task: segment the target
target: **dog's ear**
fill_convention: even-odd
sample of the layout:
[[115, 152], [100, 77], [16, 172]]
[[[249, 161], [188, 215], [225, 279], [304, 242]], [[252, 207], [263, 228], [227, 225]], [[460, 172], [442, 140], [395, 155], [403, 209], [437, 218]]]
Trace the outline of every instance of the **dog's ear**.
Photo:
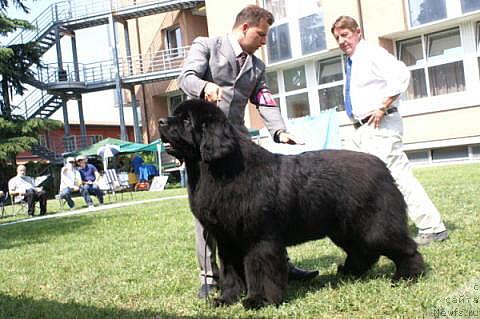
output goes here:
[[200, 152], [203, 161], [208, 162], [214, 161], [222, 158], [228, 155], [234, 151], [236, 145], [236, 141], [234, 137], [233, 129], [227, 121], [212, 121], [203, 123], [202, 128], [202, 138], [200, 144]]

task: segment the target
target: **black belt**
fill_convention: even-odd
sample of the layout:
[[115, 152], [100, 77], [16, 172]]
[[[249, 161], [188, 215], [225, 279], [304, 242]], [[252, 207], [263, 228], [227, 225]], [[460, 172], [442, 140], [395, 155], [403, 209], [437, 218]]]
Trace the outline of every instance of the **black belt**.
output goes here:
[[[368, 122], [372, 116], [373, 115], [369, 115], [359, 120], [355, 120], [353, 123], [354, 128], [357, 129]], [[384, 113], [386, 115], [394, 113], [398, 111], [397, 107], [390, 107], [392, 108], [388, 108]]]

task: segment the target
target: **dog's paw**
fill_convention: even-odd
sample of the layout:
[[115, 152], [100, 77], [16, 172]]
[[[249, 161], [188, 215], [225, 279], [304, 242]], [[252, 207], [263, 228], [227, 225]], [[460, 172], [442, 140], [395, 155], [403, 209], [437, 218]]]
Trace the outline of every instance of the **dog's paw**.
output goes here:
[[226, 302], [224, 298], [220, 297], [216, 298], [213, 298], [212, 301], [212, 305], [215, 307], [220, 307], [229, 305], [230, 304]]
[[243, 300], [242, 303], [245, 309], [259, 309], [263, 307], [268, 306], [269, 304], [267, 300], [261, 296], [255, 296], [253, 297], [248, 297]]

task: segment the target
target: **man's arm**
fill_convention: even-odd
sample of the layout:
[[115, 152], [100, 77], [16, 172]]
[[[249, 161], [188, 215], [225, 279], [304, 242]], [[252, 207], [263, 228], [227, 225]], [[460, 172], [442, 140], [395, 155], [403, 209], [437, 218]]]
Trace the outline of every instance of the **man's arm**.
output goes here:
[[208, 82], [204, 78], [209, 66], [209, 61], [210, 51], [208, 45], [208, 38], [200, 37], [195, 39], [184, 62], [180, 75], [178, 78], [177, 82], [180, 88], [189, 96], [197, 98], [201, 98], [205, 87]]
[[304, 144], [300, 140], [286, 131], [286, 126], [281, 115], [280, 108], [276, 103], [269, 88], [266, 83], [265, 76], [265, 70], [260, 77], [254, 92], [250, 98], [250, 101], [255, 104], [265, 125], [269, 131], [274, 141], [278, 143], [297, 144]]

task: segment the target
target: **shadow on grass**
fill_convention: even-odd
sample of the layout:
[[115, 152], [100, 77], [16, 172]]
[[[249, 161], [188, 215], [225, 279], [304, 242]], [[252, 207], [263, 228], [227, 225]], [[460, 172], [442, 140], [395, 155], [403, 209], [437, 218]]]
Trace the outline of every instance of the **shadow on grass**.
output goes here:
[[[298, 298], [302, 298], [311, 293], [327, 288], [336, 289], [341, 286], [356, 282], [367, 282], [373, 280], [383, 279], [391, 282], [392, 288], [396, 285], [391, 279], [393, 278], [395, 271], [395, 264], [388, 258], [388, 263], [376, 264], [366, 273], [360, 277], [356, 277], [337, 275], [336, 269], [332, 272], [331, 270], [323, 270], [333, 263], [337, 265], [343, 264], [345, 257], [338, 255], [328, 255], [317, 258], [304, 260], [296, 266], [305, 267], [310, 267], [313, 265], [327, 265], [327, 267], [318, 269], [320, 273], [317, 277], [309, 281], [295, 281], [289, 282], [287, 290], [287, 295], [284, 301], [287, 303]], [[427, 262], [425, 262], [426, 272], [423, 278], [425, 278], [429, 273], [431, 269]], [[413, 284], [416, 282], [399, 280], [398, 284], [405, 283]]]
[[0, 237], [0, 250], [4, 249], [8, 249], [25, 245], [40, 243], [44, 243], [49, 240], [50, 237], [54, 237], [61, 236], [65, 234], [69, 234], [82, 228], [88, 227], [92, 223], [92, 219], [86, 218], [65, 218], [60, 221], [55, 219], [43, 220], [41, 222], [21, 223], [1, 228]]
[[69, 318], [132, 318], [136, 319], [141, 318], [157, 319], [164, 318], [202, 318], [209, 319], [218, 317], [197, 315], [191, 316], [177, 315], [173, 313], [159, 312], [148, 310], [131, 310], [112, 307], [99, 308], [94, 306], [80, 304], [75, 302], [62, 303], [55, 301], [44, 299], [35, 299], [25, 296], [11, 296], [0, 293], [0, 318], [20, 318], [24, 319], [35, 318], [47, 318], [51, 319], [58, 318], [64, 319]]

